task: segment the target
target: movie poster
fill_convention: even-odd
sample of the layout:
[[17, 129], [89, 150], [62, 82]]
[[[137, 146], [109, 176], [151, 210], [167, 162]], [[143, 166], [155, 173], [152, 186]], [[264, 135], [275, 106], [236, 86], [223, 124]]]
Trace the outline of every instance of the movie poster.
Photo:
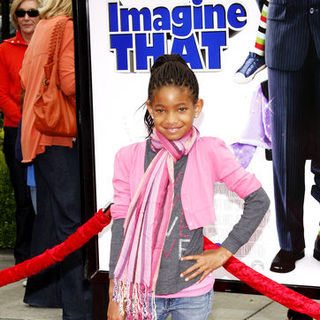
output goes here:
[[[200, 97], [205, 101], [202, 115], [194, 121], [202, 136], [215, 136], [223, 139], [230, 148], [236, 143], [250, 146], [250, 159], [247, 158], [247, 169], [258, 177], [271, 200], [271, 206], [261, 224], [248, 243], [239, 250], [236, 257], [254, 269], [272, 279], [284, 284], [311, 286], [320, 286], [320, 279], [314, 276], [319, 271], [319, 262], [312, 257], [314, 244], [319, 228], [319, 204], [311, 197], [310, 192], [313, 178], [310, 172], [310, 161], [306, 165], [306, 186], [304, 223], [306, 243], [306, 256], [297, 262], [295, 270], [286, 274], [274, 273], [269, 270], [271, 262], [279, 249], [274, 206], [272, 162], [266, 158], [266, 150], [270, 149], [270, 110], [267, 103], [261, 104], [260, 85], [267, 80], [267, 69], [262, 70], [248, 83], [236, 83], [235, 74], [255, 45], [260, 17], [260, 12], [255, 0], [238, 1], [232, 0], [209, 1], [205, 0], [151, 0], [147, 1], [137, 0], [89, 0], [88, 4], [90, 35], [95, 152], [97, 208], [103, 207], [108, 201], [112, 201], [112, 187], [113, 163], [115, 154], [120, 147], [145, 139], [146, 133], [143, 120], [150, 68], [155, 58], [164, 53], [180, 53], [195, 73], [199, 81]], [[215, 196], [216, 222], [205, 228], [205, 233], [213, 242], [222, 243], [235, 223], [239, 220], [243, 207], [243, 201], [235, 194], [227, 190], [223, 184], [217, 184]], [[99, 236], [98, 246], [99, 252], [99, 270], [108, 271], [110, 235], [110, 225]], [[236, 279], [221, 268], [214, 273], [218, 279]], [[240, 147], [238, 153], [244, 152]]]

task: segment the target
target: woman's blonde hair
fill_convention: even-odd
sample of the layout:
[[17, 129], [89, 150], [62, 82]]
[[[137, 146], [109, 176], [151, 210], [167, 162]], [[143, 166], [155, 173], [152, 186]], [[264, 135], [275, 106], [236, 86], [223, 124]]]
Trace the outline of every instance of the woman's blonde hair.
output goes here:
[[39, 9], [40, 14], [41, 18], [47, 19], [53, 17], [61, 15], [72, 17], [72, 0], [42, 0], [42, 5]]
[[[19, 28], [17, 17], [16, 18], [15, 12], [19, 7], [25, 0], [14, 0], [11, 5], [10, 14], [11, 18], [11, 22], [14, 27], [18, 30]], [[39, 6], [41, 6], [41, 2], [44, 0], [34, 0], [37, 4], [37, 8], [34, 9], [38, 9]]]

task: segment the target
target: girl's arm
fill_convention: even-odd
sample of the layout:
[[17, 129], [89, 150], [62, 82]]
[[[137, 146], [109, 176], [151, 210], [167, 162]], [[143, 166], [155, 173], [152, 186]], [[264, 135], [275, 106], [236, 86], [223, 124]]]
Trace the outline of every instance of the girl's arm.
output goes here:
[[192, 260], [197, 262], [180, 275], [183, 277], [187, 276], [185, 280], [188, 281], [202, 274], [202, 275], [199, 281], [201, 281], [210, 273], [225, 263], [232, 255], [236, 253], [241, 246], [247, 242], [257, 228], [263, 218], [269, 207], [270, 201], [265, 191], [261, 188], [254, 192], [253, 192], [245, 198], [244, 209], [240, 219], [229, 234], [228, 236], [223, 242], [220, 248], [216, 250], [206, 250], [200, 255], [187, 256], [182, 258], [182, 261]]
[[250, 238], [257, 228], [261, 222], [270, 205], [270, 200], [263, 188], [261, 188], [254, 192], [253, 192], [244, 199], [244, 207], [243, 212], [237, 224], [236, 223], [226, 239], [223, 241], [222, 246], [234, 253], [238, 251], [240, 247], [247, 243]]
[[124, 216], [128, 209], [131, 200], [130, 193], [129, 177], [130, 167], [129, 165], [131, 157], [126, 153], [127, 149], [122, 149], [115, 155], [114, 168], [113, 185], [114, 191], [113, 204], [111, 207], [111, 212], [113, 220], [111, 231], [112, 234], [111, 239], [110, 251], [109, 272], [109, 295], [108, 316], [108, 320], [124, 320], [125, 316], [120, 314], [119, 307], [117, 303], [113, 301], [114, 277], [114, 272], [121, 248], [124, 231], [123, 225], [125, 220]]
[[125, 319], [125, 315], [122, 315], [120, 314], [118, 304], [114, 301], [112, 299], [113, 295], [114, 281], [111, 277], [109, 280], [109, 301], [107, 317], [108, 320], [123, 320]]
[[129, 174], [131, 168], [128, 162], [130, 163], [131, 156], [130, 155], [127, 148], [121, 148], [117, 153], [115, 157], [114, 165], [113, 186], [114, 193], [113, 198], [113, 203], [111, 206], [111, 215], [113, 220], [112, 224], [111, 233], [110, 258], [109, 265], [109, 277], [112, 278], [114, 277], [114, 271], [120, 253], [123, 237], [124, 231], [123, 227], [125, 219], [126, 214], [128, 210], [131, 199], [130, 192]]
[[109, 277], [112, 278], [114, 277], [114, 271], [120, 252], [123, 238], [124, 228], [123, 230], [124, 219], [118, 219], [113, 221], [111, 229], [112, 234], [111, 237], [110, 253], [109, 270]]
[[121, 248], [122, 241], [123, 235], [123, 229], [124, 219], [118, 219], [113, 221], [112, 227], [111, 232], [112, 230], [111, 247], [110, 251], [109, 274], [109, 295], [108, 316], [108, 320], [121, 320], [126, 318], [120, 314], [118, 304], [112, 300], [113, 298], [114, 281], [113, 279], [114, 275], [114, 271], [116, 264]]

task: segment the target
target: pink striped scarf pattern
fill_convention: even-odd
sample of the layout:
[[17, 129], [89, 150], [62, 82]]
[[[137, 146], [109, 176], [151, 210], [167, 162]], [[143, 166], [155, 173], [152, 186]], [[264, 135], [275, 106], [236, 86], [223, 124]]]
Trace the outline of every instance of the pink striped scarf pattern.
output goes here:
[[[120, 253], [114, 274], [114, 287], [113, 300], [117, 302], [122, 314], [126, 313], [128, 319], [156, 319], [154, 303], [154, 296], [163, 248], [173, 204], [174, 188], [174, 163], [189, 152], [199, 135], [197, 129], [193, 127], [182, 139], [173, 141], [168, 140], [159, 132], [155, 129], [152, 135], [151, 145], [156, 155], [148, 167], [130, 204], [124, 225], [124, 236]], [[152, 301], [152, 313], [149, 312], [149, 306], [150, 296]]]

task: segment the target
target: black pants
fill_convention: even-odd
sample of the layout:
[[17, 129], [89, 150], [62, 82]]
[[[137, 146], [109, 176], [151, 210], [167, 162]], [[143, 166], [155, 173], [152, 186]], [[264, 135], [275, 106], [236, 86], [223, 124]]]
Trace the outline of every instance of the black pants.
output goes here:
[[30, 258], [30, 248], [34, 216], [34, 212], [29, 189], [26, 183], [26, 178], [27, 166], [18, 161], [15, 156], [15, 147], [18, 129], [14, 127], [4, 127], [4, 137], [3, 150], [8, 168], [9, 168], [10, 178], [14, 191], [16, 206], [16, 241], [14, 251], [15, 262], [19, 263]]
[[[37, 190], [37, 209], [38, 213], [35, 220], [34, 233], [32, 247], [33, 255], [40, 254], [46, 249], [64, 241], [70, 235], [74, 233], [81, 224], [80, 191], [80, 185], [78, 156], [76, 144], [73, 148], [55, 146], [47, 147], [45, 153], [38, 155], [34, 161], [35, 175]], [[51, 273], [46, 278], [45, 273], [41, 275], [45, 283], [39, 281], [37, 282], [34, 277], [30, 278], [30, 285], [33, 290], [37, 287], [37, 292], [32, 292], [28, 291], [29, 281], [28, 282], [25, 302], [37, 302], [42, 296], [55, 295], [57, 303], [60, 296], [63, 312], [63, 320], [92, 320], [92, 307], [91, 294], [88, 281], [84, 279], [83, 270], [83, 261], [82, 250], [80, 249], [70, 255], [62, 262], [47, 271]]]

